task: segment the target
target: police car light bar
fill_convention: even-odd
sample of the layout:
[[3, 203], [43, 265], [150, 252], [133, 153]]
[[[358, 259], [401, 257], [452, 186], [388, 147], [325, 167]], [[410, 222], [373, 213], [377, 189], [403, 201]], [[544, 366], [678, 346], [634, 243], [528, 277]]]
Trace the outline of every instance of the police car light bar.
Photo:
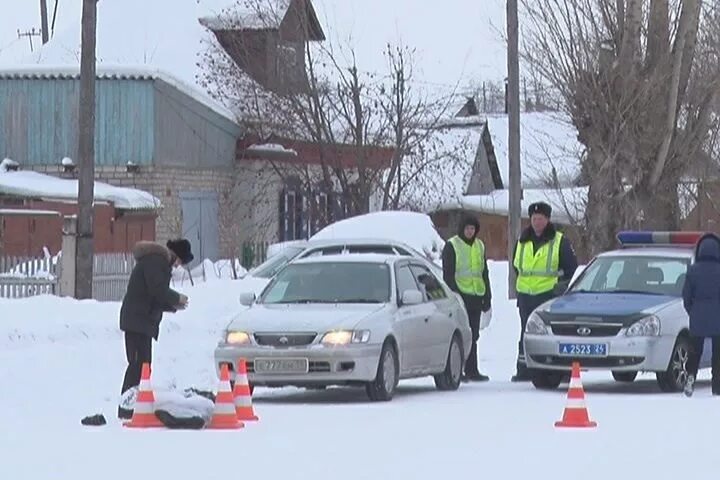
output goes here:
[[706, 232], [670, 232], [648, 231], [623, 231], [618, 233], [617, 238], [620, 243], [624, 246], [635, 245], [683, 245], [688, 246], [695, 245]]

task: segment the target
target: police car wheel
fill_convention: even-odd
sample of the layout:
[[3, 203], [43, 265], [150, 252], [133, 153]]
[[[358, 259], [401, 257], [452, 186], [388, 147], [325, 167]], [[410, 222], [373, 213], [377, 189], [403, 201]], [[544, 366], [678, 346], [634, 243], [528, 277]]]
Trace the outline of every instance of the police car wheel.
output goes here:
[[618, 372], [612, 371], [612, 375], [616, 382], [630, 383], [634, 382], [637, 377], [638, 372]]
[[438, 390], [447, 391], [457, 390], [461, 382], [464, 356], [463, 351], [463, 347], [459, 335], [456, 333], [453, 337], [449, 347], [448, 355], [446, 363], [446, 367], [443, 373], [434, 376], [434, 381]]
[[667, 370], [662, 372], [657, 372], [656, 375], [658, 385], [661, 391], [668, 393], [675, 393], [683, 390], [687, 379], [687, 364], [690, 352], [692, 347], [688, 338], [680, 335], [677, 340], [673, 349]]
[[531, 382], [536, 389], [545, 390], [553, 390], [558, 388], [563, 379], [563, 373], [561, 372], [537, 370], [531, 370], [530, 372]]

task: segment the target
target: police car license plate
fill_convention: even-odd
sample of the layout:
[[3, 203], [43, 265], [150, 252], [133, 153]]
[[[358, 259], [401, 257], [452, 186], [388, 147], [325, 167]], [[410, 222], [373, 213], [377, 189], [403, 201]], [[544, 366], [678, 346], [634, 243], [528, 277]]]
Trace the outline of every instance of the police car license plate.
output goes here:
[[580, 356], [588, 356], [592, 357], [599, 356], [608, 356], [608, 345], [606, 344], [573, 343], [559, 343], [559, 355]]

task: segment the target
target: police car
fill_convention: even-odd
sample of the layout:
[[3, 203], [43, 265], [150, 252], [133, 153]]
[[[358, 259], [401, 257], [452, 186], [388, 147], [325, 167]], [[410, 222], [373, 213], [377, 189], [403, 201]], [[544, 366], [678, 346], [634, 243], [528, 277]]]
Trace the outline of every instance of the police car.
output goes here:
[[[524, 340], [526, 360], [535, 388], [556, 389], [574, 361], [579, 361], [582, 369], [610, 371], [617, 382], [633, 382], [639, 372], [655, 372], [659, 388], [665, 392], [681, 391], [687, 377], [687, 365], [690, 348], [688, 316], [683, 307], [682, 291], [688, 267], [693, 262], [696, 244], [703, 232], [620, 232], [617, 237], [622, 248], [603, 253], [594, 258], [573, 282], [564, 294], [538, 307], [528, 319]], [[701, 360], [700, 368], [710, 367], [710, 349], [708, 344]]]

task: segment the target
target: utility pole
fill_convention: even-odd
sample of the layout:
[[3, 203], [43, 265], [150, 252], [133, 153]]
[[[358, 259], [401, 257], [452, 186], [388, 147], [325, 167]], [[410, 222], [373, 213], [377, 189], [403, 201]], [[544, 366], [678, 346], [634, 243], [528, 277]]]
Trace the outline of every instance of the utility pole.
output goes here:
[[93, 230], [94, 202], [94, 162], [95, 116], [96, 48], [97, 0], [83, 0], [81, 50], [78, 151], [79, 157], [79, 174], [78, 197], [79, 211], [77, 228], [76, 257], [76, 274], [75, 299], [92, 299], [93, 263], [94, 253]]
[[42, 41], [43, 44], [46, 44], [49, 40], [48, 14], [47, 7], [47, 0], [40, 0], [41, 27]]
[[519, 237], [521, 224], [521, 204], [522, 200], [521, 181], [520, 148], [520, 107], [519, 64], [519, 38], [518, 15], [518, 0], [507, 0], [507, 26], [508, 48], [507, 56], [508, 74], [507, 94], [509, 135], [508, 141], [509, 163], [509, 198], [508, 221], [508, 258], [509, 262], [508, 275], [508, 294], [510, 299], [516, 298], [516, 291], [515, 287], [516, 279], [515, 271], [512, 267], [514, 246]]

